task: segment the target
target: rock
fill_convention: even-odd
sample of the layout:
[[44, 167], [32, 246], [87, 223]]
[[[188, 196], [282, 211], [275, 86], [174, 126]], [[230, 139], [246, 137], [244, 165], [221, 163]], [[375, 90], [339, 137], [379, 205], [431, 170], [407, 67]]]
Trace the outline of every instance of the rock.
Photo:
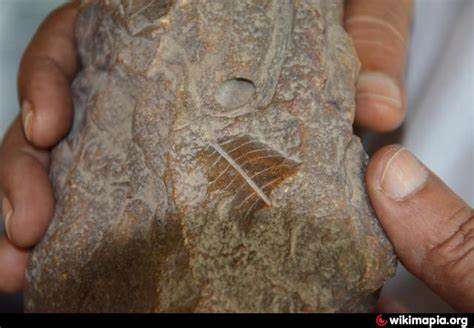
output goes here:
[[281, 0], [277, 1], [238, 0], [202, 1], [179, 0], [143, 1], [108, 0], [84, 7], [76, 31], [83, 68], [73, 84], [75, 119], [71, 134], [54, 149], [51, 173], [57, 201], [56, 214], [43, 241], [35, 248], [27, 274], [26, 310], [31, 311], [104, 312], [139, 311], [305, 312], [368, 311], [374, 306], [378, 291], [395, 269], [394, 253], [370, 207], [363, 183], [366, 155], [352, 131], [355, 85], [359, 65], [352, 44], [341, 25], [342, 1]]

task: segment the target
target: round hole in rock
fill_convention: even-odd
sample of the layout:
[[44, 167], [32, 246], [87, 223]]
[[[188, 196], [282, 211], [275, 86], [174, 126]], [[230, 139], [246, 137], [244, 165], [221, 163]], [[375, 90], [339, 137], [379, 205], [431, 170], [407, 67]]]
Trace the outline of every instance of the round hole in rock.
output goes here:
[[242, 106], [246, 104], [251, 101], [256, 91], [256, 88], [253, 82], [247, 79], [241, 78], [233, 78], [225, 81], [220, 85], [215, 94], [215, 98], [218, 103], [222, 106], [227, 109], [234, 109]]

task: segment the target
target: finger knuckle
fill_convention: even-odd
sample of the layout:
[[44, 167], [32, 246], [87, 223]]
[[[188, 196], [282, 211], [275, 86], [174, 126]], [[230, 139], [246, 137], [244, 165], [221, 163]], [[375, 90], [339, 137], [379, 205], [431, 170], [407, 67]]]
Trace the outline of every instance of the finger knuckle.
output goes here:
[[426, 274], [432, 276], [429, 278], [434, 278], [446, 281], [455, 281], [461, 285], [469, 279], [473, 279], [472, 274], [474, 270], [474, 214], [472, 209], [468, 207], [464, 207], [456, 211], [451, 220], [460, 220], [462, 222], [452, 235], [444, 241], [431, 249], [427, 254], [424, 267], [427, 269]]

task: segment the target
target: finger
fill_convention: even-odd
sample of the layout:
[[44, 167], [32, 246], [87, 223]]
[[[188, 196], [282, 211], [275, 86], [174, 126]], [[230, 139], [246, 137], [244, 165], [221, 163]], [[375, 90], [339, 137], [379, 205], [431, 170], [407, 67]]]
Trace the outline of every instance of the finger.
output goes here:
[[69, 130], [73, 118], [70, 84], [77, 70], [77, 60], [74, 33], [75, 24], [78, 12], [78, 4], [74, 2], [61, 7], [55, 11], [45, 20], [36, 33], [24, 54], [20, 67], [18, 81], [20, 103], [22, 107], [22, 117], [26, 138], [38, 147], [49, 147], [57, 143]]
[[383, 227], [394, 246], [397, 254], [407, 269], [421, 279], [450, 304], [460, 310], [467, 311], [474, 311], [474, 244], [474, 220], [472, 210], [462, 199], [455, 194], [438, 178], [405, 149], [400, 146], [388, 146], [376, 153], [369, 165], [366, 178], [370, 198]]
[[370, 129], [379, 132], [385, 132], [397, 128], [403, 121], [406, 111], [406, 97], [403, 83], [412, 11], [412, 0], [347, 0], [345, 10], [345, 28], [352, 38], [361, 63], [361, 72], [357, 86], [357, 106], [355, 118], [355, 123], [361, 127]]
[[25, 282], [25, 272], [27, 264], [28, 252], [15, 246], [5, 238], [0, 238], [0, 292], [7, 293], [12, 293], [20, 291], [23, 289]]
[[54, 202], [52, 188], [47, 174], [48, 156], [47, 152], [35, 150], [24, 138], [20, 121], [16, 120], [8, 132], [0, 153], [0, 194], [2, 198], [2, 211], [5, 222], [5, 230], [10, 241], [18, 247], [27, 248], [37, 243], [43, 236], [53, 214], [53, 206]]

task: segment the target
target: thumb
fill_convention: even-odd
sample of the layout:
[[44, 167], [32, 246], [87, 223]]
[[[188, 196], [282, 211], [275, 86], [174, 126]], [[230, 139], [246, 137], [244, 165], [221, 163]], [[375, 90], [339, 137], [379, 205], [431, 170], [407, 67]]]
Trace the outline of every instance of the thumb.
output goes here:
[[409, 271], [422, 280], [434, 291], [455, 308], [462, 311], [474, 312], [474, 219], [472, 209], [460, 197], [455, 194], [435, 175], [422, 164], [407, 150], [400, 146], [388, 146], [377, 152], [369, 164], [366, 177], [369, 195], [373, 206], [384, 229], [392, 243], [399, 258]]

